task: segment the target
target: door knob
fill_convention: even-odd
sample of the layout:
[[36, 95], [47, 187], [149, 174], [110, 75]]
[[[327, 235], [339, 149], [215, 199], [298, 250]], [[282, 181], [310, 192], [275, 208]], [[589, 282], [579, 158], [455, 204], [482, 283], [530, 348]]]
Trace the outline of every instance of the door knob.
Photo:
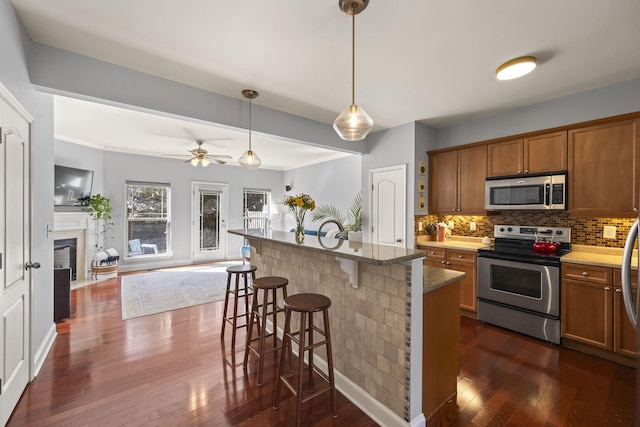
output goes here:
[[402, 242], [402, 238], [401, 240], [400, 238], [396, 240], [396, 243], [401, 243]]
[[25, 270], [28, 270], [32, 268], [35, 269], [39, 269], [41, 266], [41, 264], [37, 262], [31, 263], [32, 262], [27, 262], [25, 265]]

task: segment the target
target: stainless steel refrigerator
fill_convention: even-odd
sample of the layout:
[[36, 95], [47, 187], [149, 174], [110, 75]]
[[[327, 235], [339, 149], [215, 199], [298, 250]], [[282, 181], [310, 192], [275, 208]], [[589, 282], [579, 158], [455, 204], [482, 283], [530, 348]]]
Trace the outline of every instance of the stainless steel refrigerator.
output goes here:
[[[636, 241], [638, 234], [639, 219], [636, 219], [631, 228], [626, 240], [623, 255], [622, 268], [622, 287], [624, 303], [629, 319], [636, 331], [636, 345], [640, 347], [640, 329], [637, 324], [640, 311], [640, 285], [634, 302], [631, 280], [631, 262], [633, 251], [636, 245]], [[635, 425], [640, 427], [640, 375], [637, 373], [640, 372], [640, 358], [636, 357], [636, 362], [636, 420]]]

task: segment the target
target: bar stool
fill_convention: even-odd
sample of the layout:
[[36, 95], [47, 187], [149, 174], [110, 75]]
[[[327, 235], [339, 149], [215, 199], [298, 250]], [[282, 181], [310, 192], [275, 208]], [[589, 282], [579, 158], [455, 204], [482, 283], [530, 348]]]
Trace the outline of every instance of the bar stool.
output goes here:
[[[279, 308], [276, 303], [276, 294], [278, 289], [282, 289], [282, 299], [287, 299], [287, 291], [288, 279], [282, 277], [272, 276], [258, 278], [253, 281], [253, 299], [247, 335], [246, 345], [243, 366], [246, 371], [250, 352], [254, 354], [259, 358], [258, 379], [257, 385], [262, 387], [265, 347], [266, 337], [273, 336], [273, 351], [277, 352], [278, 348], [277, 341], [277, 314], [284, 311], [284, 308]], [[272, 326], [272, 332], [267, 335], [266, 324], [268, 316], [271, 316]], [[253, 325], [257, 323], [259, 333], [257, 338], [252, 338], [253, 332]], [[263, 292], [262, 304], [259, 304], [259, 291]], [[251, 344], [254, 341], [259, 341], [258, 348], [254, 348]], [[268, 301], [270, 291], [271, 293], [271, 302]]]
[[[273, 407], [277, 410], [280, 400], [280, 394], [281, 384], [286, 385], [296, 397], [296, 426], [300, 425], [302, 404], [324, 392], [329, 391], [331, 400], [333, 418], [337, 417], [332, 355], [328, 311], [331, 301], [327, 296], [311, 293], [291, 295], [284, 300], [285, 322], [283, 339], [275, 390]], [[284, 374], [284, 360], [287, 348], [291, 352], [291, 341], [298, 343], [298, 357], [297, 370]], [[313, 350], [322, 345], [326, 346], [328, 374], [324, 374], [313, 362]], [[308, 394], [303, 398], [304, 351], [308, 351]], [[313, 378], [314, 371], [322, 377], [328, 383], [328, 387], [314, 391]], [[298, 331], [291, 333], [290, 328], [291, 315], [293, 311], [300, 313], [300, 326]], [[324, 324], [324, 331], [313, 324], [313, 314], [322, 311]], [[314, 331], [325, 337], [324, 341], [314, 342]], [[297, 376], [295, 385], [291, 384], [287, 379]], [[305, 342], [305, 336], [308, 331], [308, 343]]]
[[[221, 335], [221, 339], [224, 340], [225, 328], [227, 322], [231, 324], [233, 331], [231, 345], [232, 351], [235, 350], [236, 329], [248, 326], [249, 320], [249, 297], [252, 293], [248, 283], [248, 275], [250, 272], [254, 281], [257, 267], [248, 264], [230, 266], [226, 270], [228, 274], [225, 299], [223, 314], [223, 321]], [[245, 307], [244, 313], [238, 315], [238, 298], [244, 299]], [[233, 316], [227, 316], [230, 295], [233, 295], [234, 302], [233, 305]], [[237, 325], [237, 318], [245, 316], [245, 323], [241, 325]], [[240, 288], [239, 283], [241, 274], [244, 279], [244, 286]], [[232, 289], [231, 285], [232, 275], [235, 275], [235, 287]]]

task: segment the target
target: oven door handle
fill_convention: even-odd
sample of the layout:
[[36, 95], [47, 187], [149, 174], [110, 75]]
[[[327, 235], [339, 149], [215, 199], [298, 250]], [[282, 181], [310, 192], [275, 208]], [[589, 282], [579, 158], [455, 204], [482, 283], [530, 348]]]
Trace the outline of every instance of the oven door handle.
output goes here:
[[634, 328], [637, 328], [637, 323], [636, 306], [634, 306], [631, 284], [631, 262], [632, 254], [636, 239], [638, 235], [638, 230], [639, 222], [637, 218], [632, 225], [627, 237], [624, 248], [621, 269], [621, 275], [623, 299], [628, 317]]

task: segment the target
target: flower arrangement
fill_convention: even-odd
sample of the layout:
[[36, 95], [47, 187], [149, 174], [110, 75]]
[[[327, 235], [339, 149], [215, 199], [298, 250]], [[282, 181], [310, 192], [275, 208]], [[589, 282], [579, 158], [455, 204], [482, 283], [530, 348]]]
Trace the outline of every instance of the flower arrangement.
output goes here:
[[304, 220], [307, 210], [314, 210], [316, 206], [315, 201], [307, 194], [297, 194], [299, 195], [285, 197], [284, 202], [294, 214], [296, 221], [296, 228], [295, 232], [297, 242], [300, 243], [304, 240], [304, 232], [303, 228]]

